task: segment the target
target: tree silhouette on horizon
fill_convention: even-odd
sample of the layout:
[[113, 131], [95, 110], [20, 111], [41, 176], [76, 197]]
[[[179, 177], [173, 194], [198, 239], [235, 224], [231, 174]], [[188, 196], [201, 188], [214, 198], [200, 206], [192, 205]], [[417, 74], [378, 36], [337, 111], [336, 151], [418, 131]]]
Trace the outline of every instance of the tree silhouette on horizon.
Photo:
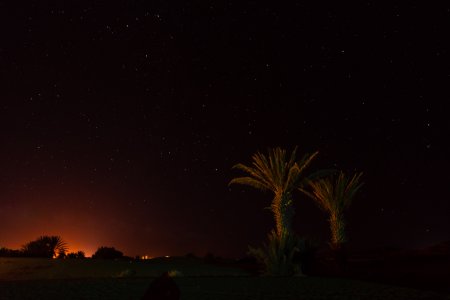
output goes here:
[[52, 258], [57, 255], [65, 254], [68, 248], [66, 242], [64, 242], [60, 236], [50, 236], [44, 235], [22, 246], [22, 251], [25, 256], [34, 257], [41, 257]]

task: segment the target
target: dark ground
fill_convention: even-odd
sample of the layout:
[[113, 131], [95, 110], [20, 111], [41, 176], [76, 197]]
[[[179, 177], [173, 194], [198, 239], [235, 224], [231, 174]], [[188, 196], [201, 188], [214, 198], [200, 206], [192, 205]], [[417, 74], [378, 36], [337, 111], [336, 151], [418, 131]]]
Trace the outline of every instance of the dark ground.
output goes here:
[[[404, 250], [389, 248], [353, 251], [349, 251], [346, 265], [340, 272], [333, 264], [331, 256], [329, 252], [325, 250], [319, 250], [310, 264], [304, 272], [307, 275], [325, 277], [340, 277], [412, 288], [428, 291], [434, 291], [450, 295], [450, 240], [424, 249], [408, 250]], [[258, 266], [249, 262], [240, 265], [250, 271], [257, 272]]]
[[[450, 258], [446, 243], [442, 243], [439, 247], [417, 250], [376, 249], [363, 251], [349, 251], [348, 262], [345, 269], [339, 273], [330, 260], [330, 252], [319, 250], [304, 273], [309, 276], [279, 277], [253, 276], [244, 270], [256, 272], [258, 266], [249, 259], [239, 260], [220, 258], [212, 255], [201, 258], [185, 257], [160, 258], [147, 261], [132, 262], [128, 261], [62, 260], [32, 259], [28, 262], [21, 259], [3, 259], [3, 272], [4, 278], [0, 280], [0, 300], [31, 299], [140, 299], [153, 279], [164, 270], [178, 270], [183, 275], [174, 278], [181, 291], [182, 299], [188, 300], [253, 299], [264, 300], [335, 299], [345, 300], [354, 299], [378, 299], [382, 300], [415, 299], [450, 299]], [[135, 273], [121, 272], [134, 269]], [[11, 272], [18, 272], [15, 277]], [[10, 268], [13, 263], [15, 268]]]

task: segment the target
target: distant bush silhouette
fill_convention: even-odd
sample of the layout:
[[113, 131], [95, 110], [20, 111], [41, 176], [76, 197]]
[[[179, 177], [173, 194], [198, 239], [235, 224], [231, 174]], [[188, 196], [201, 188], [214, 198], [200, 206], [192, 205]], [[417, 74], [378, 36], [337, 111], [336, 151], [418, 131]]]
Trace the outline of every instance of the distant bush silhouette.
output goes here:
[[103, 247], [99, 247], [96, 252], [92, 255], [92, 258], [97, 259], [113, 259], [124, 258], [123, 254], [122, 252], [117, 250], [113, 247], [107, 247], [101, 246]]
[[195, 253], [190, 252], [191, 253], [187, 253], [185, 256], [185, 258], [193, 259], [198, 257], [194, 254]]
[[67, 255], [64, 251], [60, 251], [56, 256], [56, 258], [60, 259], [64, 259], [68, 256]]
[[41, 236], [35, 240], [28, 243], [22, 246], [22, 251], [24, 256], [29, 257], [39, 257], [52, 258], [58, 256], [56, 255], [63, 257], [67, 251], [67, 245], [60, 236]]
[[24, 256], [23, 252], [20, 250], [10, 249], [3, 247], [1, 248], [0, 249], [0, 257], [20, 257]]
[[85, 253], [83, 251], [79, 251], [77, 252], [71, 252], [66, 255], [66, 258], [73, 259], [84, 259], [85, 257]]
[[206, 263], [214, 263], [216, 262], [216, 258], [213, 253], [209, 252], [203, 257], [203, 259], [205, 262]]

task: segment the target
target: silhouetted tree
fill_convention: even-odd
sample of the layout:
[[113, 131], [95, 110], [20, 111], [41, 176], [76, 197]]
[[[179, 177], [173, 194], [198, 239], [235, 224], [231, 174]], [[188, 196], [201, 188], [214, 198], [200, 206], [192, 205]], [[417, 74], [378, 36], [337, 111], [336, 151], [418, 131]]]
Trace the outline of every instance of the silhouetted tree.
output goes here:
[[56, 258], [61, 259], [65, 259], [66, 257], [66, 253], [63, 251], [59, 251], [57, 255], [56, 254]]
[[194, 259], [198, 257], [196, 256], [195, 253], [190, 252], [186, 254], [185, 257], [185, 258]]
[[317, 205], [329, 215], [329, 222], [331, 234], [331, 247], [336, 250], [340, 249], [343, 244], [347, 241], [345, 230], [345, 223], [344, 212], [350, 205], [355, 195], [363, 184], [359, 182], [363, 173], [357, 173], [351, 178], [349, 178], [341, 171], [336, 180], [332, 177], [320, 179], [313, 181], [308, 181], [308, 185], [311, 189], [300, 188], [300, 190], [314, 200]]
[[21, 257], [23, 256], [23, 252], [20, 250], [10, 249], [3, 247], [1, 248], [0, 249], [0, 257]]
[[303, 179], [303, 172], [309, 165], [319, 152], [304, 155], [301, 161], [296, 162], [296, 147], [288, 158], [286, 150], [279, 148], [269, 149], [267, 156], [258, 152], [252, 156], [253, 163], [251, 167], [243, 164], [236, 164], [233, 168], [244, 171], [249, 176], [233, 178], [229, 184], [238, 184], [247, 185], [263, 191], [271, 191], [274, 195], [270, 208], [274, 216], [276, 225], [276, 233], [278, 237], [282, 237], [284, 230], [290, 234], [292, 221], [294, 214], [292, 192], [300, 186]]
[[85, 257], [85, 252], [83, 251], [77, 251], [76, 254], [76, 258], [80, 259], [84, 259], [86, 256]]
[[22, 251], [24, 254], [24, 256], [31, 257], [41, 257], [52, 258], [57, 255], [64, 255], [67, 251], [67, 245], [60, 236], [41, 236], [41, 237], [22, 246]]
[[122, 252], [117, 250], [113, 247], [105, 247], [101, 246], [103, 247], [99, 247], [96, 252], [92, 255], [92, 258], [97, 259], [115, 259], [122, 258], [124, 257]]
[[83, 251], [79, 251], [77, 252], [71, 252], [66, 255], [66, 258], [73, 259], [81, 259], [85, 258], [85, 253]]
[[216, 258], [214, 254], [211, 252], [207, 252], [203, 258], [203, 260], [207, 263], [212, 263], [216, 262]]

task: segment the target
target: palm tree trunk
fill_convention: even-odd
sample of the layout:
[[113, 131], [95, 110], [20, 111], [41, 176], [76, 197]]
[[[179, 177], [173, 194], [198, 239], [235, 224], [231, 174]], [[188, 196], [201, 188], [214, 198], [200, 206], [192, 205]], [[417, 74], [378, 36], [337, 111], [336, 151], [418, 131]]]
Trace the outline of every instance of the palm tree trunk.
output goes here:
[[295, 214], [295, 210], [294, 210], [292, 198], [291, 193], [285, 193], [282, 198], [281, 205], [282, 214], [283, 218], [282, 220], [284, 229], [289, 233], [293, 232], [292, 231], [292, 228], [293, 218]]
[[275, 195], [275, 196], [271, 204], [271, 210], [274, 216], [276, 233], [278, 238], [281, 237], [282, 231], [283, 231], [283, 227], [281, 205], [281, 195]]
[[345, 248], [346, 237], [345, 234], [345, 222], [342, 213], [332, 213], [329, 219], [330, 227], [332, 235], [331, 244], [331, 248], [333, 252], [334, 258], [338, 272], [341, 273], [345, 272], [345, 267], [347, 260]]
[[342, 214], [340, 213], [332, 213], [330, 216], [329, 220], [331, 235], [332, 235], [331, 240], [332, 247], [338, 249], [342, 244], [346, 242], [345, 229], [345, 222]]
[[279, 193], [281, 194], [276, 194], [273, 200], [271, 205], [271, 209], [274, 215], [277, 236], [281, 238], [283, 231], [287, 231], [288, 233], [292, 232], [292, 223], [295, 212], [294, 209], [291, 194], [289, 193]]

